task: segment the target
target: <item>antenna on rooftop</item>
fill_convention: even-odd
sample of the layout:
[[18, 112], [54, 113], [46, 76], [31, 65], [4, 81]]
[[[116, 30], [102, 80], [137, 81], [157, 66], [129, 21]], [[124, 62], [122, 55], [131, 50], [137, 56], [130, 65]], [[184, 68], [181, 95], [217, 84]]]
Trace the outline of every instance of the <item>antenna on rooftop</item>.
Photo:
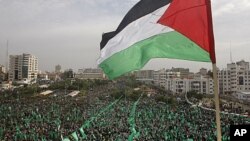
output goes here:
[[231, 45], [231, 40], [230, 43], [230, 60], [232, 64], [233, 62], [232, 56]]

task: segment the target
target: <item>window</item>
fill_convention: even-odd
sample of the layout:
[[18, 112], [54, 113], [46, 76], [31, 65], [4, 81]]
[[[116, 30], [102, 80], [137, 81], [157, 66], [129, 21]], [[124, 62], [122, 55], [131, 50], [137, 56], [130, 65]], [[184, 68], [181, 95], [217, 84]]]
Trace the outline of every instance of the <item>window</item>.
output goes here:
[[244, 80], [243, 76], [240, 76], [239, 79], [239, 85], [244, 85]]

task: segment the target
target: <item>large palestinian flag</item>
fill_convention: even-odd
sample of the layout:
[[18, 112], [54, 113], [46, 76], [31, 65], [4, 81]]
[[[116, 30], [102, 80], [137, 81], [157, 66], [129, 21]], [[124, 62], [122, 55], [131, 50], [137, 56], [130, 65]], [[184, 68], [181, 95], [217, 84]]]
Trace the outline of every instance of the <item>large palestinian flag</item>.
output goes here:
[[168, 58], [215, 63], [214, 42], [210, 0], [141, 0], [128, 12], [118, 27], [116, 31], [103, 34], [101, 44], [101, 54], [98, 60], [98, 64], [109, 78], [112, 79], [130, 71], [141, 69], [151, 58]]

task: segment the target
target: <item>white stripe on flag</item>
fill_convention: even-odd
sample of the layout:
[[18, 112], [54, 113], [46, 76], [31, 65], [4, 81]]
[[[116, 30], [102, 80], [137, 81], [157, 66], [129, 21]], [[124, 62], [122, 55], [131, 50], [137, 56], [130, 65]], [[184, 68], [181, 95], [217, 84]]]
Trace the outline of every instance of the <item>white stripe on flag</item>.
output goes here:
[[138, 42], [159, 34], [169, 32], [174, 30], [170, 28], [157, 23], [157, 22], [164, 13], [169, 6], [169, 5], [163, 6], [165, 7], [160, 8], [152, 13], [149, 14], [131, 23], [124, 29], [114, 37], [111, 39], [109, 41], [106, 45], [101, 51], [101, 53], [100, 57], [97, 61], [98, 65], [102, 63], [102, 62], [116, 53], [126, 49], [127, 48]]

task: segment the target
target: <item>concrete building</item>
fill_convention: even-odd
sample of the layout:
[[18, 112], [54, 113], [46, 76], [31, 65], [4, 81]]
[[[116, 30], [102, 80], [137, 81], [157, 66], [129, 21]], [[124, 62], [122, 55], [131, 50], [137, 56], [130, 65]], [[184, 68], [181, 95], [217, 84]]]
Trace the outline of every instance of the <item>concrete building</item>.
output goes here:
[[[179, 68], [173, 68], [169, 70], [162, 69], [157, 71], [154, 71], [154, 78], [153, 76], [154, 85], [158, 86], [163, 87], [167, 90], [171, 91], [176, 94], [186, 93], [187, 92], [191, 91], [195, 91], [200, 94], [213, 94], [214, 92], [214, 86], [213, 79], [206, 75], [204, 74], [207, 74], [207, 70], [205, 69], [201, 69], [202, 73], [200, 72], [195, 74], [190, 72], [189, 73], [189, 69]], [[137, 79], [138, 81], [140, 77], [139, 76], [141, 75], [137, 75]], [[141, 74], [142, 72], [138, 73]]]
[[189, 73], [190, 73], [188, 68], [172, 68], [170, 71], [172, 72], [179, 73], [181, 79], [182, 78], [188, 78], [189, 77]]
[[222, 94], [230, 94], [231, 92], [231, 86], [230, 82], [231, 84], [230, 75], [230, 71], [226, 69], [222, 70], [219, 70], [218, 73], [219, 93]]
[[145, 83], [149, 83], [162, 86], [163, 88], [166, 85], [166, 83], [165, 85], [167, 79], [176, 78], [180, 78], [180, 72], [174, 72], [170, 70], [162, 69], [157, 71], [151, 70], [144, 70], [136, 71], [135, 74], [136, 80], [141, 81]]
[[4, 66], [2, 65], [0, 65], [0, 83], [4, 81], [5, 79], [6, 81], [6, 70]]
[[141, 71], [136, 71], [135, 74], [136, 80], [141, 81], [148, 84], [152, 84], [154, 80], [154, 70], [139, 70]]
[[38, 69], [38, 61], [37, 57], [34, 56], [30, 54], [23, 54], [21, 55], [10, 55], [9, 66], [9, 80], [12, 81], [30, 81], [34, 79], [37, 79]]
[[0, 73], [6, 73], [6, 68], [2, 65], [0, 65]]
[[189, 88], [189, 81], [188, 79], [174, 78], [170, 78], [166, 80], [166, 82], [165, 89], [174, 93], [175, 94], [185, 93], [188, 92]]
[[179, 68], [174, 68], [170, 69], [162, 69], [157, 71], [149, 70], [142, 70], [135, 72], [136, 80], [143, 81], [141, 82], [149, 83], [153, 84], [157, 86], [163, 87], [167, 90], [171, 91], [176, 94], [185, 93], [189, 91], [196, 91], [197, 93], [204, 94], [213, 94], [213, 89], [214, 85], [213, 83], [213, 79], [207, 76], [207, 71], [206, 69], [202, 69], [199, 73], [194, 74], [194, 73], [189, 72], [189, 69]]
[[235, 63], [233, 63], [227, 64], [227, 68], [219, 71], [218, 72], [219, 86], [219, 90], [220, 94], [235, 94], [238, 92], [250, 92], [250, 77], [249, 62], [246, 62], [243, 60]]
[[105, 76], [102, 70], [98, 68], [94, 69], [92, 68], [89, 68], [85, 69], [79, 69], [77, 74], [75, 74], [75, 78], [82, 79], [105, 79]]
[[171, 91], [176, 94], [180, 94], [185, 93], [190, 91], [194, 91], [200, 94], [212, 94], [214, 93], [213, 86], [214, 88], [213, 79], [211, 78], [200, 76], [201, 77], [196, 77], [191, 79], [183, 78], [171, 78], [166, 80], [166, 82], [165, 89]]
[[153, 75], [154, 81], [154, 85], [156, 85], [161, 87], [165, 87], [166, 83], [167, 75], [167, 73], [165, 69], [160, 69], [162, 70], [154, 71], [154, 77]]
[[212, 78], [208, 77], [204, 77], [201, 75], [200, 77], [196, 77], [192, 79], [189, 79], [189, 91], [194, 91], [200, 94], [214, 94], [214, 83]]

